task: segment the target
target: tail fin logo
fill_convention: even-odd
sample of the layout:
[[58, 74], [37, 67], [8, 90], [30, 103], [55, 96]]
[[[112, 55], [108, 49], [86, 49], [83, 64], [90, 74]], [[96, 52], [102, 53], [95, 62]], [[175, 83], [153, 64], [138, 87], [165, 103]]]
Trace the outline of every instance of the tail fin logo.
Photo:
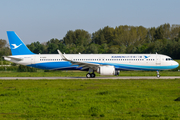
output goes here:
[[11, 49], [16, 49], [22, 45], [23, 44], [18, 45], [14, 44], [11, 44], [14, 48]]

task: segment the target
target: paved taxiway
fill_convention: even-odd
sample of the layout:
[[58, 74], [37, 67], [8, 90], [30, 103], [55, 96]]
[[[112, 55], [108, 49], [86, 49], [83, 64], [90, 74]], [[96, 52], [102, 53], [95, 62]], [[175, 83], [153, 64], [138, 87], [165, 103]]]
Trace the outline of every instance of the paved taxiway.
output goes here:
[[159, 78], [153, 76], [149, 77], [151, 76], [137, 77], [139, 76], [135, 77], [127, 77], [129, 76], [123, 77], [124, 76], [120, 77], [119, 76], [117, 77], [99, 77], [93, 78], [79, 77], [0, 77], [0, 80], [36, 80], [51, 79], [51, 80], [54, 79], [52, 80], [59, 79], [180, 79], [180, 76], [163, 76]]

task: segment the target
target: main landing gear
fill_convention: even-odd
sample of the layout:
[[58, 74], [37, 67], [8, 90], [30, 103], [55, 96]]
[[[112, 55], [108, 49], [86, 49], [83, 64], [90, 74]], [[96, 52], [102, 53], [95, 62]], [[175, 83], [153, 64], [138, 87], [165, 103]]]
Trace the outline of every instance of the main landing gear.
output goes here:
[[157, 71], [157, 78], [160, 78], [159, 71]]
[[94, 70], [90, 68], [89, 71], [90, 72], [86, 74], [86, 77], [89, 78], [95, 78], [96, 75], [94, 74]]
[[87, 73], [86, 76], [88, 78], [95, 78], [95, 74], [93, 73]]

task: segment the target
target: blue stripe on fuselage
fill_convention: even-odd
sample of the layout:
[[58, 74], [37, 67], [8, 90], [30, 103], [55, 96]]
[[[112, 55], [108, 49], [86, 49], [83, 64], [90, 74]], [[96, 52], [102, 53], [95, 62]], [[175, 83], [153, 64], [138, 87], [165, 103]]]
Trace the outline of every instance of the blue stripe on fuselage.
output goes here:
[[[102, 63], [94, 62], [90, 62], [88, 63], [92, 63], [104, 65], [108, 65], [115, 66], [116, 69], [119, 70], [164, 70], [173, 69], [177, 67], [178, 67], [178, 65], [164, 66], [151, 66], [135, 65], [122, 64], [114, 63]], [[69, 62], [67, 61], [64, 61], [60, 62], [52, 62], [40, 63], [28, 65], [29, 66], [42, 69], [50, 69], [65, 70], [80, 70], [83, 68], [78, 68], [77, 69], [78, 65], [75, 65], [71, 66], [73, 65]]]
[[70, 67], [71, 66], [72, 67], [70, 62], [64, 61], [62, 62], [51, 62], [39, 63], [28, 65], [29, 66], [42, 69], [56, 69]]

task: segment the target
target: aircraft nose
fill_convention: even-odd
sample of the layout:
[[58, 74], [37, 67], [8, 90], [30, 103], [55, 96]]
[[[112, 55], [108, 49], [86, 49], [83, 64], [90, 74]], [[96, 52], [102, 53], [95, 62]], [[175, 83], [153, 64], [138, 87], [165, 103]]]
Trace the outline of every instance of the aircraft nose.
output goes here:
[[173, 62], [175, 62], [174, 65], [178, 67], [179, 65], [179, 63], [175, 61]]
[[176, 61], [177, 65], [178, 67], [179, 65], [178, 61], [177, 63]]

